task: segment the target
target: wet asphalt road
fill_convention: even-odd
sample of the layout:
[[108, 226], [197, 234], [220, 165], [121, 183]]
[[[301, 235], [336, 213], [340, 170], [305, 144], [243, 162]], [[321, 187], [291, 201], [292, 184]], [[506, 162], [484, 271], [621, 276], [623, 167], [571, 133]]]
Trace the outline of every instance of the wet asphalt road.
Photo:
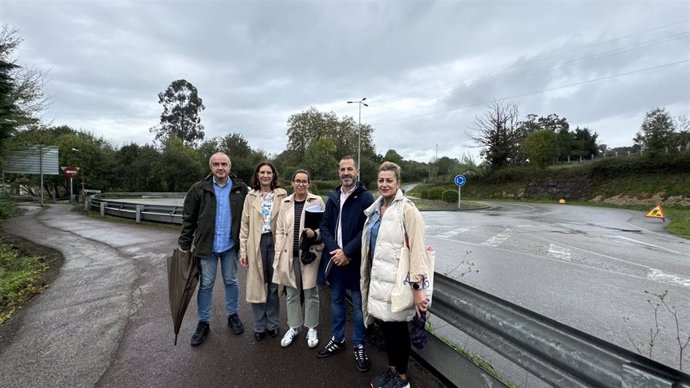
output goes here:
[[[427, 242], [436, 247], [436, 270], [499, 297], [635, 352], [637, 346], [645, 355], [649, 355], [649, 332], [656, 327], [653, 307], [658, 301], [652, 295], [668, 291], [666, 301], [677, 310], [681, 339], [690, 335], [690, 241], [672, 236], [663, 230], [664, 222], [658, 219], [645, 218], [640, 211], [560, 205], [501, 202], [489, 202], [491, 207], [485, 210], [461, 212], [423, 212], [427, 230]], [[661, 306], [658, 315], [659, 333], [651, 350], [654, 359], [675, 368], [679, 367], [679, 346], [677, 342], [675, 318]], [[690, 354], [687, 350], [683, 353], [684, 372], [689, 372]], [[462, 344], [469, 342], [463, 337], [444, 333]], [[517, 381], [525, 381], [518, 372], [510, 377]], [[474, 263], [473, 269], [479, 272], [469, 272], [468, 262]]]
[[[277, 339], [269, 337], [258, 343], [253, 339], [250, 310], [244, 301], [245, 271], [240, 271], [241, 318], [245, 325], [245, 333], [237, 337], [228, 330], [222, 306], [223, 292], [220, 279], [216, 281], [210, 336], [201, 347], [189, 347], [189, 340], [196, 326], [196, 303], [194, 297], [182, 326], [178, 346], [173, 346], [172, 324], [168, 305], [165, 260], [175, 246], [178, 234], [177, 227], [106, 221], [97, 216], [87, 217], [70, 210], [70, 205], [52, 205], [43, 209], [31, 205], [25, 214], [9, 221], [5, 227], [6, 232], [20, 236], [39, 244], [56, 248], [64, 255], [65, 260], [58, 276], [45, 292], [35, 298], [0, 329], [0, 380], [5, 387], [187, 387], [191, 386], [224, 387], [364, 387], [386, 364], [385, 353], [370, 347], [372, 370], [366, 374], [356, 371], [351, 349], [326, 359], [315, 358], [316, 349], [308, 349], [303, 335], [285, 350], [279, 344], [283, 331]], [[438, 387], [443, 385], [413, 362], [410, 367], [411, 380], [415, 387]], [[322, 346], [330, 335], [330, 310], [326, 292], [322, 292], [321, 324], [318, 328]], [[284, 303], [281, 312], [282, 330], [286, 330]]]

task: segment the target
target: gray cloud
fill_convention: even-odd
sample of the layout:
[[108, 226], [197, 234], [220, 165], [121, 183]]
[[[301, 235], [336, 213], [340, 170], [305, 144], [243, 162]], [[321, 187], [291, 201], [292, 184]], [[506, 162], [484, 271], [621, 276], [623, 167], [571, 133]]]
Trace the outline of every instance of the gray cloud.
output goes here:
[[[466, 152], [479, 155], [466, 135], [474, 119], [492, 100], [514, 96], [522, 115], [555, 113], [568, 118], [572, 126], [590, 126], [607, 145], [633, 138], [646, 111], [656, 106], [667, 106], [673, 115], [690, 114], [690, 65], [686, 63], [607, 79], [614, 75], [689, 59], [690, 3], [673, 1], [643, 2], [560, 1], [556, 2], [454, 1], [200, 1], [34, 1], [0, 0], [4, 22], [19, 29], [24, 41], [19, 53], [19, 62], [51, 71], [47, 93], [55, 96], [46, 118], [101, 135], [117, 145], [132, 141], [147, 143], [154, 138], [147, 130], [158, 123], [160, 112], [156, 96], [175, 79], [185, 78], [197, 87], [207, 109], [201, 114], [208, 138], [240, 131], [254, 147], [274, 154], [284, 149], [287, 117], [312, 107], [357, 118], [357, 107], [344, 101], [367, 96], [372, 105], [362, 111], [362, 121], [372, 124], [378, 152], [394, 148], [403, 156], [427, 160], [436, 154], [457, 157]], [[570, 87], [563, 87], [601, 78], [601, 80]]]

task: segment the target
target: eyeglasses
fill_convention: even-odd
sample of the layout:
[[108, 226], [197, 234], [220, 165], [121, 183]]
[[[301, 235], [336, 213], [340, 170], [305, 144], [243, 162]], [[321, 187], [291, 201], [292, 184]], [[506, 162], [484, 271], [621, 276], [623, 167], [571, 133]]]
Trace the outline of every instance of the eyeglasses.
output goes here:
[[294, 180], [293, 183], [295, 183], [297, 185], [308, 185], [309, 183], [308, 181], [304, 180]]

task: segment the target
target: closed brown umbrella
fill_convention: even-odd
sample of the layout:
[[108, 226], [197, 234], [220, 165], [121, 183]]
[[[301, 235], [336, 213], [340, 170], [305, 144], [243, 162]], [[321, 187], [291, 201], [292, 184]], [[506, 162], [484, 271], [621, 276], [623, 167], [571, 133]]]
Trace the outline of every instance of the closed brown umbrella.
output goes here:
[[178, 248], [173, 251], [173, 255], [169, 257], [167, 261], [169, 300], [174, 327], [175, 340], [174, 343], [177, 344], [177, 339], [186, 309], [194, 293], [199, 280], [199, 272], [198, 258], [193, 257], [190, 251], [183, 251]]

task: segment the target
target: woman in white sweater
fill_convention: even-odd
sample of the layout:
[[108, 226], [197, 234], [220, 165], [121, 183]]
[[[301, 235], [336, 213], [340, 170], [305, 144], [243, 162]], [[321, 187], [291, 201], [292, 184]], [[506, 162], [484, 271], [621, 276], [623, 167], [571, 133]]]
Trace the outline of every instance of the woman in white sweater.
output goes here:
[[[380, 196], [365, 212], [367, 217], [362, 236], [362, 255], [361, 278], [362, 304], [365, 322], [368, 326], [376, 319], [384, 337], [388, 358], [388, 369], [373, 378], [371, 386], [375, 388], [386, 386], [406, 388], [410, 386], [407, 380], [407, 372], [411, 343], [408, 325], [414, 314], [426, 311], [429, 302], [425, 290], [429, 274], [424, 257], [425, 248], [424, 224], [420, 213], [414, 205], [400, 190], [401, 178], [401, 169], [396, 163], [384, 162], [379, 169], [377, 184]], [[412, 288], [413, 301], [409, 301], [410, 305], [400, 309], [391, 303], [391, 295], [395, 285], [401, 251], [405, 247], [409, 247], [409, 275], [406, 285]]]

